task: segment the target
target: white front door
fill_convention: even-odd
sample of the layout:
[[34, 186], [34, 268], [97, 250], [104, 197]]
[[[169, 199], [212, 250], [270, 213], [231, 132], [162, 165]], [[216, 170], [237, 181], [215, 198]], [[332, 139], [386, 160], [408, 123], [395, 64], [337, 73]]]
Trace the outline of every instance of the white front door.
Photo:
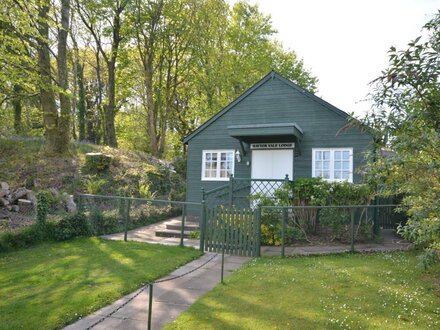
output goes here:
[[251, 177], [253, 179], [284, 179], [286, 174], [292, 179], [293, 169], [293, 149], [270, 149], [268, 150], [252, 150]]
[[[272, 149], [267, 150], [252, 150], [252, 158], [251, 179], [284, 179], [287, 173], [290, 179], [292, 179], [293, 169], [293, 149]], [[264, 181], [252, 181], [251, 188], [251, 195], [259, 194], [269, 197], [273, 197], [274, 190], [282, 186], [282, 182], [273, 182], [269, 183]], [[255, 200], [252, 206], [255, 206], [257, 202]]]

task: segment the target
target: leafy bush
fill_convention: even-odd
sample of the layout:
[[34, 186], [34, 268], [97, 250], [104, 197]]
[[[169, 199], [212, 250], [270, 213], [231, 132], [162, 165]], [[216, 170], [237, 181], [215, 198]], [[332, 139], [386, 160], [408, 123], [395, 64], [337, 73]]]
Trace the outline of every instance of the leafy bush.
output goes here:
[[196, 230], [197, 231], [192, 231], [190, 232], [188, 237], [190, 238], [188, 239], [199, 239], [200, 237], [200, 231]]
[[0, 251], [3, 252], [22, 248], [27, 247], [42, 241], [43, 240], [39, 226], [35, 224], [21, 229], [17, 231], [10, 231], [4, 232], [0, 234]]
[[103, 178], [99, 178], [95, 175], [88, 175], [85, 181], [85, 188], [87, 193], [92, 194], [99, 194], [106, 185], [107, 184], [107, 180]]
[[350, 228], [350, 210], [345, 209], [333, 208], [328, 208], [320, 210], [320, 224], [324, 227], [330, 230], [331, 236], [331, 240], [337, 239], [338, 240], [342, 240], [346, 234], [351, 235], [348, 232]]
[[90, 232], [87, 222], [86, 216], [82, 213], [78, 213], [70, 215], [60, 220], [55, 227], [54, 234], [54, 239], [61, 241], [71, 239], [78, 236], [89, 236]]
[[422, 254], [418, 257], [420, 266], [426, 270], [427, 269], [436, 264], [440, 262], [440, 259], [439, 250], [433, 249], [426, 249], [423, 254]]
[[118, 221], [115, 216], [108, 214], [104, 214], [101, 210], [94, 208], [90, 213], [89, 217], [92, 233], [95, 235], [100, 235], [112, 233], [118, 231], [119, 227], [118, 225]]
[[[265, 206], [313, 206], [336, 205], [369, 205], [372, 197], [372, 190], [368, 185], [343, 182], [328, 182], [318, 178], [302, 178], [284, 185], [276, 190], [273, 197], [256, 194], [251, 197], [253, 201]], [[329, 232], [331, 240], [346, 240], [351, 237], [350, 222], [350, 209], [330, 208], [321, 209], [315, 208], [297, 208], [288, 214], [287, 230], [290, 234], [289, 241], [303, 239], [308, 240], [307, 234], [317, 234], [318, 226], [318, 211], [319, 215], [320, 231], [324, 233]], [[262, 228], [262, 244], [280, 244], [281, 238], [282, 214], [279, 210], [263, 209], [261, 218]], [[366, 240], [372, 237], [372, 219], [368, 217], [368, 213], [358, 209], [356, 213], [356, 224], [355, 233], [357, 239]]]

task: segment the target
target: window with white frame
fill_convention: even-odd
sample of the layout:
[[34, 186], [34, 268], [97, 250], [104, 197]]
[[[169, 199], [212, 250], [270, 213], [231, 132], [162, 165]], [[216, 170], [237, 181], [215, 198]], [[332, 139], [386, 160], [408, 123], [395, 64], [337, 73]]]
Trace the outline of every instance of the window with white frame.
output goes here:
[[312, 177], [320, 177], [329, 181], [344, 181], [353, 182], [353, 148], [324, 148], [320, 149], [312, 149]]
[[204, 150], [203, 153], [202, 176], [202, 180], [222, 181], [226, 181], [229, 179], [230, 175], [234, 173], [234, 150]]

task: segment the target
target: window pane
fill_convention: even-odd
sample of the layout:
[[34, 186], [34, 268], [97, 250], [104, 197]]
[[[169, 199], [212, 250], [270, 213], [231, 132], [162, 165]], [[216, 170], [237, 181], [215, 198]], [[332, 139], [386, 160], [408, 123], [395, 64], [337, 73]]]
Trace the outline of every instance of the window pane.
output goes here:
[[326, 179], [330, 179], [330, 171], [323, 171], [323, 173], [322, 177]]
[[325, 170], [329, 170], [330, 168], [330, 161], [324, 161], [323, 164], [323, 169]]
[[342, 165], [340, 161], [336, 161], [335, 160], [334, 165], [335, 170], [341, 169]]
[[350, 176], [350, 173], [348, 171], [344, 171], [343, 173], [342, 171], [342, 179], [347, 180], [349, 180]]
[[315, 159], [316, 161], [320, 161], [322, 158], [322, 153], [319, 151], [315, 151]]
[[208, 161], [212, 160], [211, 159], [211, 153], [206, 153], [205, 155], [205, 159]]
[[315, 175], [318, 177], [322, 177], [322, 171], [319, 169], [318, 168], [315, 172]]
[[221, 153], [221, 159], [222, 161], [226, 160], [226, 153]]
[[339, 171], [335, 171], [334, 174], [334, 179], [341, 179], [341, 172]]
[[323, 154], [323, 159], [326, 160], [330, 160], [330, 151], [324, 151]]
[[215, 161], [217, 160], [217, 153], [212, 153], [212, 160]]
[[341, 159], [341, 151], [335, 151], [334, 155], [335, 159], [339, 159], [337, 160]]
[[349, 160], [349, 151], [343, 151], [343, 159], [345, 160]]
[[348, 161], [344, 161], [342, 164], [342, 166], [343, 164], [342, 169], [347, 170], [349, 170], [349, 162]]

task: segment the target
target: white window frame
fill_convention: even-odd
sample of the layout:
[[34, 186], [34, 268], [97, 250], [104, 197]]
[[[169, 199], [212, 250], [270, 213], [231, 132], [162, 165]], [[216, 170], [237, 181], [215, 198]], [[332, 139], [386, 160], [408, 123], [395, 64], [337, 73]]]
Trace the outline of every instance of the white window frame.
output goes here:
[[[312, 177], [317, 177], [316, 175], [315, 160], [316, 156], [315, 155], [317, 151], [330, 151], [330, 178], [328, 179], [320, 177], [324, 180], [331, 182], [342, 182], [346, 181], [352, 183], [353, 183], [353, 148], [312, 148]], [[335, 151], [349, 151], [349, 172], [350, 170], [349, 178], [348, 180], [344, 179], [335, 179], [334, 176], [334, 155]]]
[[[214, 149], [212, 150], [203, 150], [202, 155], [202, 163], [201, 180], [204, 181], [229, 181], [229, 177], [224, 178], [220, 177], [220, 169], [221, 153], [232, 153], [232, 168], [231, 170], [233, 175], [235, 172], [235, 150], [231, 149], [220, 149], [218, 150]], [[207, 153], [217, 153], [217, 163], [216, 176], [215, 178], [211, 177], [205, 177], [205, 158]]]

